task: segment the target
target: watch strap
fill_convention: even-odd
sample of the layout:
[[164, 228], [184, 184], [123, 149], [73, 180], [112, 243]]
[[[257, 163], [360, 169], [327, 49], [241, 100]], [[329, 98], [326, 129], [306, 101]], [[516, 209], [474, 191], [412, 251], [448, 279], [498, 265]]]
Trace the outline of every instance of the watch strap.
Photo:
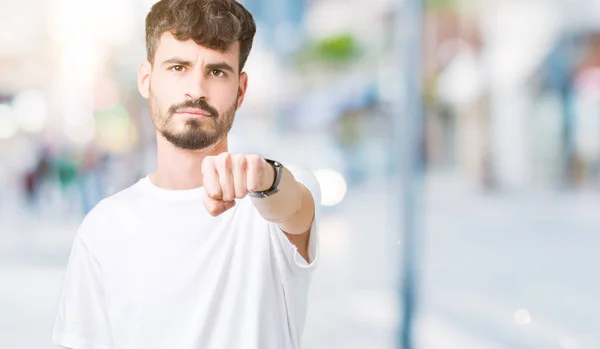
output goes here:
[[273, 160], [264, 158], [264, 160], [272, 166], [275, 172], [273, 185], [268, 189], [264, 191], [256, 192], [249, 192], [248, 195], [252, 197], [265, 198], [275, 194], [279, 192], [278, 187], [282, 177], [283, 171], [284, 166], [280, 162]]

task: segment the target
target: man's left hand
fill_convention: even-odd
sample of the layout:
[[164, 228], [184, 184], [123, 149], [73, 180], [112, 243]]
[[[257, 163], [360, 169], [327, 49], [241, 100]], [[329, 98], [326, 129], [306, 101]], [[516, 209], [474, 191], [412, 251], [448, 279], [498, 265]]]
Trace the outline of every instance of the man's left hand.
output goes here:
[[205, 206], [208, 212], [213, 216], [217, 216], [235, 206], [235, 199], [239, 199], [243, 198], [250, 192], [257, 192], [269, 189], [274, 182], [275, 172], [270, 164], [266, 162], [263, 158], [257, 155], [235, 154], [225, 152], [215, 156], [208, 156], [203, 160], [202, 167], [202, 171], [205, 194], [203, 200]]

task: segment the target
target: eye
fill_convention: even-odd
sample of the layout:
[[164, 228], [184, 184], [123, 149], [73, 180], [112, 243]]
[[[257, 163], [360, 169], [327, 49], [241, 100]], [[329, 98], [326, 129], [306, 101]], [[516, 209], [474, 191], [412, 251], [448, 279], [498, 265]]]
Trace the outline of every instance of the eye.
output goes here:
[[226, 73], [221, 70], [215, 69], [211, 71], [210, 74], [217, 77], [224, 77]]
[[176, 72], [183, 72], [185, 69], [185, 67], [181, 65], [175, 65], [173, 66], [172, 66], [168, 69]]

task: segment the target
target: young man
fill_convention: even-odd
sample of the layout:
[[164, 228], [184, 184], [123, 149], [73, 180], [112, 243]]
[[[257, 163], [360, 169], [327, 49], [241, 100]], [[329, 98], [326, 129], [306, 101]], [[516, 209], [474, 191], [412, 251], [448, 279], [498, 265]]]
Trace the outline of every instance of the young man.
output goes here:
[[319, 185], [311, 172], [254, 155], [228, 153], [227, 138], [236, 110], [242, 105], [249, 78], [242, 69], [250, 51], [256, 28], [252, 16], [243, 6], [232, 0], [161, 0], [153, 6], [146, 19], [147, 61], [142, 63], [138, 72], [138, 85], [141, 94], [148, 99], [157, 138], [157, 170], [134, 185], [100, 202], [85, 218], [76, 234], [59, 302], [53, 333], [53, 342], [68, 349], [265, 349], [299, 348], [306, 312], [308, 287], [317, 256], [316, 223], [320, 198]]

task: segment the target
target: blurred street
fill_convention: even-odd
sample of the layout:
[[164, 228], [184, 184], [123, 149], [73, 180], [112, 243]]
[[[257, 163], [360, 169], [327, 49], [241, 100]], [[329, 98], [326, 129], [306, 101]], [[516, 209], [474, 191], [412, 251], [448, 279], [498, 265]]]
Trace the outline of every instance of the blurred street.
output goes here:
[[[312, 280], [303, 349], [600, 349], [600, 280], [594, 272], [600, 258], [600, 124], [600, 0], [497, 0], [493, 1], [435, 0], [410, 1], [380, 0], [240, 0], [252, 14], [258, 29], [244, 71], [248, 73], [248, 90], [228, 137], [229, 153], [251, 153], [312, 168], [322, 189], [321, 262]], [[116, 193], [156, 169], [156, 133], [147, 101], [138, 91], [137, 70], [148, 56], [144, 26], [146, 13], [157, 0], [113, 0], [93, 2], [74, 0], [0, 0], [0, 47], [0, 349], [48, 349], [56, 304], [75, 232], [83, 218], [102, 198]], [[423, 207], [416, 206], [416, 250], [403, 230], [402, 192], [392, 183], [402, 165], [424, 175]], [[414, 314], [414, 345], [399, 345], [400, 318]], [[402, 272], [414, 264], [417, 269], [415, 292], [401, 284]], [[417, 298], [414, 312], [405, 303], [402, 293]], [[402, 183], [418, 192], [420, 183]]]
[[[419, 301], [420, 314], [417, 326], [418, 348], [512, 348], [580, 349], [599, 348], [600, 304], [595, 291], [600, 289], [600, 280], [594, 276], [594, 265], [600, 264], [600, 255], [594, 253], [600, 243], [600, 237], [593, 227], [600, 226], [599, 203], [595, 192], [552, 193], [544, 191], [484, 194], [449, 176], [432, 175], [426, 181], [425, 232], [420, 242], [424, 248]], [[394, 224], [398, 210], [392, 206], [388, 181], [371, 181], [351, 189], [341, 204], [324, 213], [321, 225], [321, 264], [313, 280], [303, 348], [393, 349], [399, 307], [396, 292], [398, 250], [401, 246]], [[78, 222], [38, 221], [22, 209], [4, 204], [1, 221], [0, 280], [11, 280], [0, 284], [0, 336], [5, 347], [50, 349], [49, 338], [55, 304], [73, 236]], [[514, 315], [521, 308], [526, 314]]]

